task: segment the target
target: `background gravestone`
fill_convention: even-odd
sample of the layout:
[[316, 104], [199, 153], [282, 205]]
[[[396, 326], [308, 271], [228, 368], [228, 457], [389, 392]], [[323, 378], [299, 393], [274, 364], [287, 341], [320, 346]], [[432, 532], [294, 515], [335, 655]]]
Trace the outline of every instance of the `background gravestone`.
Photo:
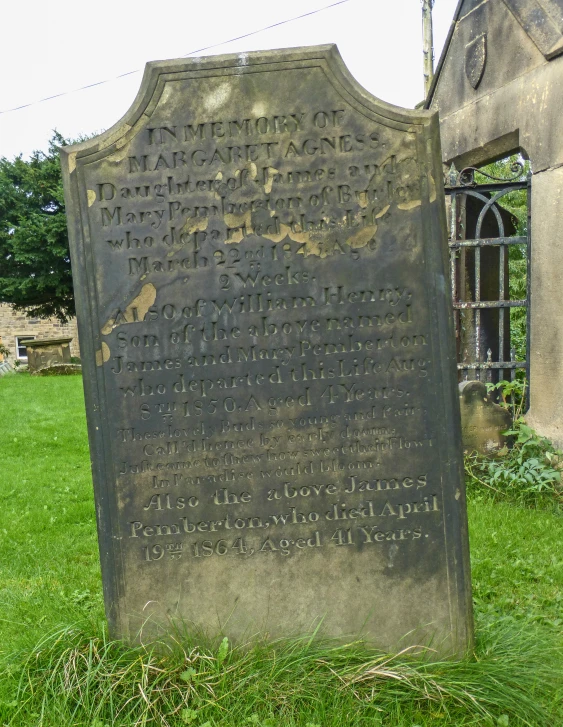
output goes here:
[[445, 268], [447, 255], [437, 116], [398, 109], [374, 99], [350, 77], [335, 47], [327, 46], [150, 63], [134, 106], [117, 125], [99, 137], [62, 150], [107, 613], [114, 636], [145, 640], [180, 618], [189, 627], [241, 638], [260, 631], [275, 636], [309, 632], [323, 619], [323, 632], [335, 636], [362, 635], [383, 649], [430, 641], [442, 652], [462, 654], [472, 642], [471, 599], [454, 344]]
[[467, 452], [477, 452], [484, 455], [494, 455], [506, 446], [508, 438], [502, 434], [511, 428], [513, 422], [510, 412], [492, 401], [488, 395], [486, 385], [479, 381], [465, 381], [459, 384], [462, 433], [463, 448]]
[[31, 339], [26, 342], [26, 346], [28, 362], [28, 369], [32, 373], [57, 365], [71, 363], [71, 356], [70, 343], [73, 338], [59, 338], [55, 339]]

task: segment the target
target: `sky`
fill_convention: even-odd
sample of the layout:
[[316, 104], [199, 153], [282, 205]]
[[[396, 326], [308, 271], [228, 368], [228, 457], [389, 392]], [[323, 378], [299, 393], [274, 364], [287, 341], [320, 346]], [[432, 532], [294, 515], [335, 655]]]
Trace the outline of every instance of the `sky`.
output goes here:
[[[412, 108], [423, 98], [421, 0], [339, 0], [298, 0], [286, 0], [282, 3], [253, 0], [102, 0], [92, 4], [77, 0], [57, 0], [56, 4], [41, 0], [6, 2], [0, 13], [3, 30], [0, 46], [0, 157], [11, 159], [20, 154], [26, 159], [34, 150], [46, 150], [54, 128], [69, 140], [103, 131], [120, 119], [135, 99], [145, 62], [194, 55], [208, 55], [332, 43], [336, 43], [349, 71], [363, 87], [385, 102]], [[435, 0], [433, 16], [436, 64], [439, 57], [456, 7], [456, 0]], [[312, 14], [287, 22], [306, 13]], [[74, 91], [93, 84], [89, 89]]]

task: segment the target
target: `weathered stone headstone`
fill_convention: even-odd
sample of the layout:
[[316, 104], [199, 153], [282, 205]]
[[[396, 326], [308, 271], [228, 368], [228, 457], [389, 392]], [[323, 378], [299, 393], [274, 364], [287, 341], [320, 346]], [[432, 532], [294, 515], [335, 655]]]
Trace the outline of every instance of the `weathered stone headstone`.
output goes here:
[[402, 110], [374, 99], [351, 78], [334, 46], [150, 63], [134, 106], [118, 124], [99, 137], [62, 150], [107, 611], [113, 634], [144, 640], [179, 618], [187, 625], [237, 638], [261, 632], [275, 636], [309, 632], [323, 619], [323, 633], [341, 637], [361, 634], [379, 647], [394, 648], [429, 642], [440, 651], [461, 654], [472, 641], [471, 601], [454, 344], [445, 272], [446, 240], [436, 115]]
[[0, 377], [2, 377], [8, 374], [10, 374], [14, 373], [14, 370], [12, 366], [9, 361], [5, 360], [0, 362]]
[[70, 343], [73, 338], [58, 338], [56, 339], [30, 339], [26, 344], [28, 363], [28, 369], [31, 374], [58, 364], [71, 364], [71, 358]]
[[499, 452], [507, 443], [507, 438], [502, 433], [510, 428], [513, 422], [510, 413], [489, 398], [485, 384], [479, 381], [465, 381], [459, 384], [463, 447], [466, 452], [476, 452], [486, 455], [493, 455]]

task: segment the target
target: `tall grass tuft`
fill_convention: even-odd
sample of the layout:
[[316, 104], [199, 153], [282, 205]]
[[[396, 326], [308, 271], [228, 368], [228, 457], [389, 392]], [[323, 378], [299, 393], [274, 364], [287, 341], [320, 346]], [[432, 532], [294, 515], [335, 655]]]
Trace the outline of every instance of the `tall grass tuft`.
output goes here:
[[33, 648], [3, 661], [0, 670], [0, 723], [12, 727], [124, 727], [162, 726], [223, 727], [348, 727], [352, 726], [425, 727], [432, 725], [523, 725], [534, 727], [561, 724], [563, 717], [558, 700], [563, 688], [563, 654], [545, 630], [521, 630], [509, 620], [483, 626], [474, 656], [463, 661], [434, 661], [421, 648], [416, 655], [405, 651], [397, 655], [382, 654], [359, 642], [341, 644], [311, 638], [252, 643], [231, 648], [228, 640], [203, 646], [179, 640], [149, 647], [128, 648], [120, 642], [108, 640], [104, 634], [93, 636], [83, 627], [66, 628], [47, 636]]

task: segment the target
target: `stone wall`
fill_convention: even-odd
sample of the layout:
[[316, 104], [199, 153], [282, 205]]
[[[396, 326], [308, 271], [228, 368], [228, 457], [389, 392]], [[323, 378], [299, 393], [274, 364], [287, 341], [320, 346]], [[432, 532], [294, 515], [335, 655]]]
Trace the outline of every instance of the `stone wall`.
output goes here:
[[13, 364], [18, 359], [16, 341], [17, 337], [49, 338], [72, 337], [71, 348], [71, 356], [80, 356], [76, 319], [71, 319], [68, 324], [62, 324], [56, 318], [48, 319], [28, 318], [24, 312], [16, 312], [7, 304], [0, 304], [0, 340], [10, 351], [9, 361]]

